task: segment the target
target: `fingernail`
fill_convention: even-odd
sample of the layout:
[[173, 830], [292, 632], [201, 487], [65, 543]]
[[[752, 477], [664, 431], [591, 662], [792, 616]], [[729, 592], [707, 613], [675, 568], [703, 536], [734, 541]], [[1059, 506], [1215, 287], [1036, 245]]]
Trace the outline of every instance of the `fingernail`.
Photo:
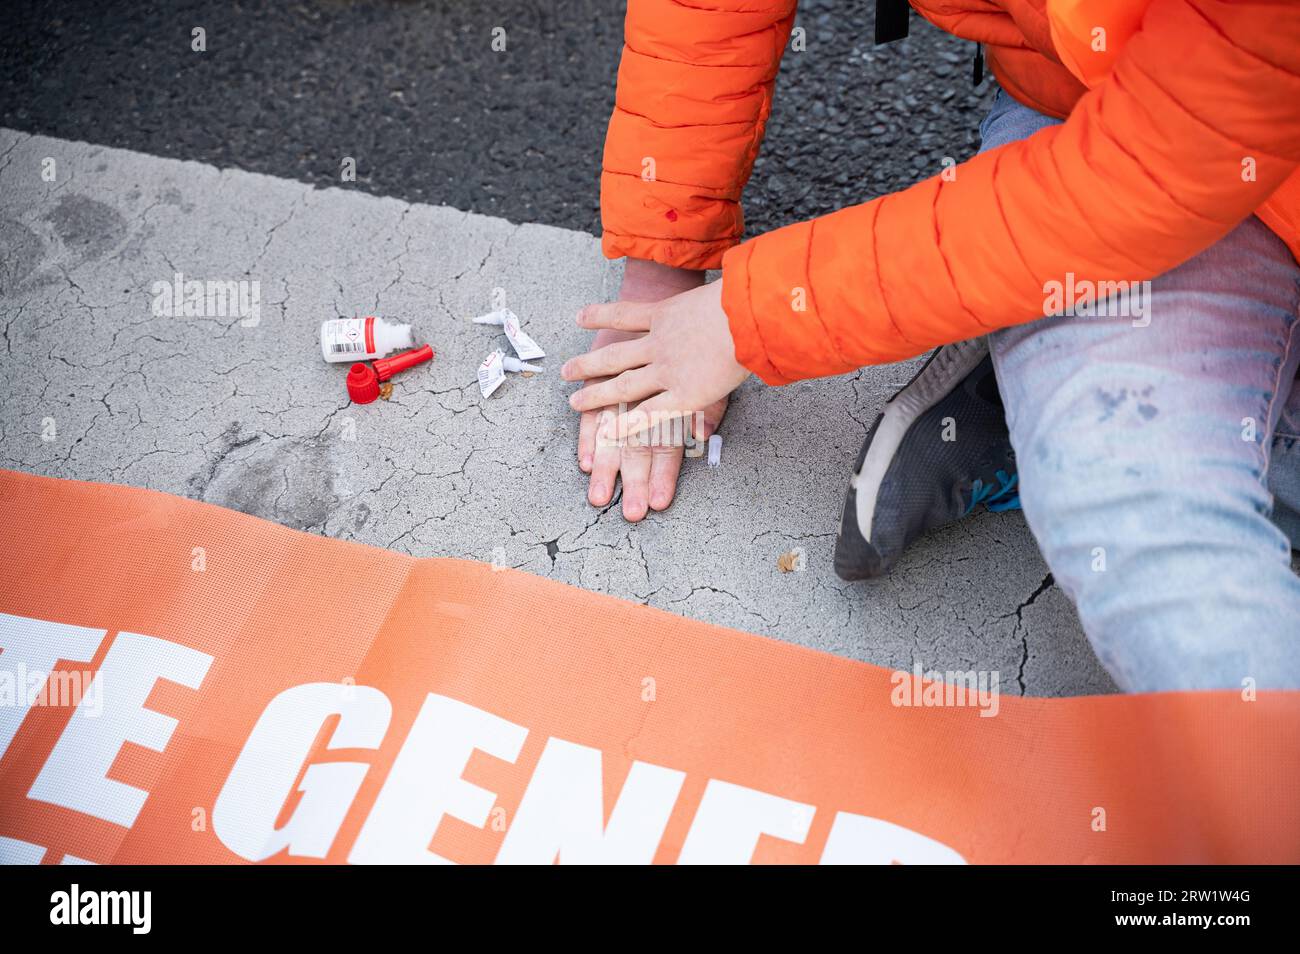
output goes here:
[[575, 393], [569, 396], [568, 400], [572, 409], [577, 410], [578, 406], [577, 391]]
[[592, 465], [592, 458], [589, 456], [583, 456], [580, 461], [580, 467], [585, 471], [589, 471]]
[[561, 368], [561, 377], [565, 379], [569, 379], [571, 368], [571, 362], [565, 362]]

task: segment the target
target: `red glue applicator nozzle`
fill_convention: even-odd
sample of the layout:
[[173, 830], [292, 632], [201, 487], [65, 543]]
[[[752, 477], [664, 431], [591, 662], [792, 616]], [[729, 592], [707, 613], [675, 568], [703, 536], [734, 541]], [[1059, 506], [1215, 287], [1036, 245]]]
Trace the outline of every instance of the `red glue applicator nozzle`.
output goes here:
[[431, 346], [427, 345], [385, 358], [376, 359], [372, 362], [380, 382], [387, 381], [396, 374], [417, 365], [431, 360], [435, 356]]

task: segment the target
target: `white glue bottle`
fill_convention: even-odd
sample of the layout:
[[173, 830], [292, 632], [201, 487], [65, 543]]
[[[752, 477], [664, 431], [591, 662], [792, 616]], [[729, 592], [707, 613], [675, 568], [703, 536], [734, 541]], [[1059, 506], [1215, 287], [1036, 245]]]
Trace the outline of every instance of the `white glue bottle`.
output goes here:
[[395, 350], [413, 347], [413, 336], [410, 324], [398, 324], [372, 315], [362, 318], [341, 318], [324, 321], [320, 328], [320, 340], [322, 355], [325, 361], [334, 363], [359, 361], [382, 357]]

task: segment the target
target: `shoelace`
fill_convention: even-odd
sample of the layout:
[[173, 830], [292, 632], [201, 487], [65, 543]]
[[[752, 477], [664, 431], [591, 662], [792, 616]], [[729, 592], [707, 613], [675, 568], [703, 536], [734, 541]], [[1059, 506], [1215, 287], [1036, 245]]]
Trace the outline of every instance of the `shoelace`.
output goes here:
[[972, 499], [965, 512], [968, 515], [978, 504], [983, 503], [990, 512], [1002, 512], [1021, 508], [1017, 486], [1018, 474], [1009, 475], [1003, 470], [999, 469], [994, 475], [1000, 485], [996, 488], [991, 484], [985, 484], [980, 478], [976, 478], [972, 487]]

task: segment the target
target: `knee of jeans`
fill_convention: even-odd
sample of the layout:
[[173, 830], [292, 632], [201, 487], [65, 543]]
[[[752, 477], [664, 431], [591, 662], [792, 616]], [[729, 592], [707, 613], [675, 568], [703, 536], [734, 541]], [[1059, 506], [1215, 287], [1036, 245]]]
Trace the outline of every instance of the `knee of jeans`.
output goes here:
[[[1072, 438], [1068, 428], [1018, 454], [1021, 503], [1042, 551], [1062, 587], [1073, 596], [1119, 584], [1117, 577], [1150, 576], [1160, 589], [1184, 589], [1216, 552], [1244, 551], [1283, 561], [1289, 559], [1289, 543], [1269, 520], [1270, 499], [1257, 469], [1248, 458], [1215, 457], [1203, 449], [1174, 451], [1154, 441], [1146, 448], [1135, 442], [1120, 454], [1115, 447]], [[1177, 569], [1177, 576], [1167, 578], [1159, 568]]]
[[[1232, 627], [1267, 612], [1260, 595], [1282, 593], [1282, 604], [1294, 610], [1298, 593], [1289, 565], [1289, 541], [1268, 519], [1268, 494], [1248, 459], [1215, 458], [1202, 448], [1173, 452], [1157, 443], [1130, 442], [1122, 451], [1061, 429], [1019, 453], [1021, 502], [1033, 532], [1056, 581], [1075, 604], [1084, 627], [1103, 664], [1125, 685], [1136, 684], [1135, 665], [1149, 669], [1152, 646], [1169, 648], [1169, 657], [1221, 652], [1212, 639], [1194, 643], [1204, 626]], [[1172, 650], [1172, 643], [1187, 638], [1187, 648]]]

